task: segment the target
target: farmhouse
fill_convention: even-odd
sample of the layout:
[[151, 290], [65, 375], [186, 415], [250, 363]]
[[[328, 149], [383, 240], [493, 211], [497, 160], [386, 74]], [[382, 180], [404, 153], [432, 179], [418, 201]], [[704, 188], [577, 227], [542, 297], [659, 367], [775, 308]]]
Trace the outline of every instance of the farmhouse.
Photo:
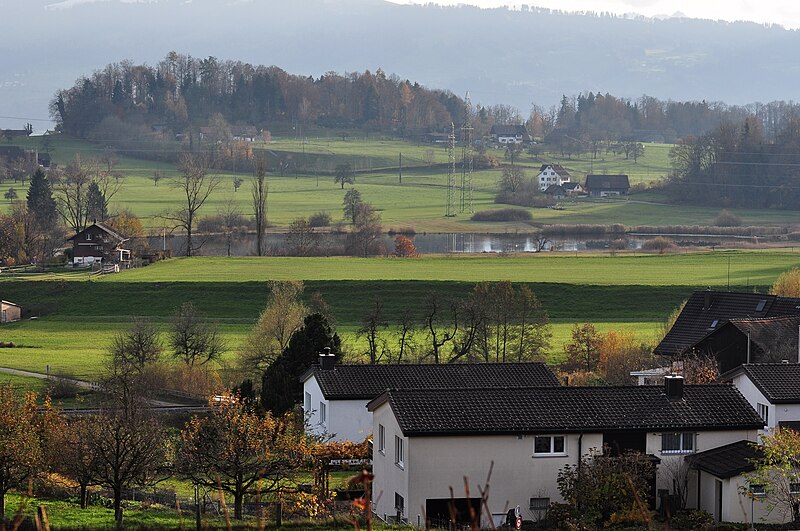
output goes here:
[[525, 126], [520, 124], [514, 125], [493, 125], [489, 133], [493, 142], [500, 144], [525, 144], [530, 143], [531, 138]]
[[621, 196], [627, 196], [630, 188], [629, 180], [627, 175], [603, 175], [591, 174], [586, 176], [586, 182], [584, 187], [588, 193], [589, 197], [599, 198]]
[[[612, 387], [570, 387], [486, 389], [389, 389], [367, 405], [373, 416], [373, 452], [374, 488], [377, 514], [395, 515], [416, 524], [418, 514], [435, 524], [448, 520], [452, 486], [459, 522], [469, 521], [467, 510], [472, 505], [484, 526], [503, 517], [509, 508], [520, 506], [523, 519], [542, 520], [550, 503], [563, 501], [557, 486], [557, 473], [566, 465], [577, 465], [581, 456], [600, 456], [605, 446], [612, 454], [630, 450], [648, 454], [657, 467], [651, 486], [651, 504], [655, 504], [656, 492], [674, 492], [673, 476], [687, 455], [744, 440], [755, 441], [764, 423], [735, 387], [722, 385], [684, 386], [681, 377], [668, 377], [664, 386]], [[696, 474], [687, 477], [690, 504], [696, 503], [698, 489], [714, 488], [714, 484], [698, 486]], [[488, 510], [479, 503], [479, 487], [483, 487], [491, 467], [492, 475]], [[469, 498], [464, 494], [464, 477], [468, 478]]]
[[[692, 351], [693, 347], [712, 332], [732, 319], [766, 319], [784, 316], [800, 316], [800, 299], [781, 297], [773, 295], [752, 293], [719, 292], [710, 291], [696, 291], [689, 298], [673, 326], [654, 350], [656, 354], [675, 357]], [[715, 349], [720, 350], [723, 346], [709, 342]], [[706, 344], [700, 344], [705, 348]]]
[[584, 190], [580, 183], [576, 182], [563, 182], [562, 186], [567, 194], [581, 194]]
[[367, 403], [389, 388], [403, 388], [420, 389], [501, 388], [511, 386], [530, 386], [551, 387], [560, 386], [559, 382], [548, 366], [542, 363], [430, 364], [334, 365], [334, 356], [321, 355], [319, 364], [312, 366], [302, 377], [304, 388], [304, 412], [308, 419], [307, 426], [315, 433], [333, 434], [335, 440], [361, 441], [372, 432], [372, 416], [366, 408]]
[[7, 323], [21, 320], [22, 309], [20, 306], [12, 302], [0, 300], [0, 323]]
[[800, 316], [783, 316], [785, 317], [732, 319], [724, 324], [718, 325], [705, 336], [691, 347], [692, 351], [716, 358], [720, 372], [727, 372], [745, 363], [765, 362], [798, 361], [798, 334], [800, 334]]
[[73, 243], [73, 265], [89, 265], [95, 263], [125, 263], [130, 261], [130, 250], [121, 248], [122, 244], [128, 240], [103, 223], [95, 222], [68, 239]]
[[737, 388], [759, 414], [764, 422], [767, 429], [774, 429], [778, 427], [787, 427], [796, 428], [800, 427], [800, 363], [764, 363], [762, 364], [744, 364], [729, 372], [722, 375], [719, 380], [731, 383]]
[[536, 178], [540, 190], [543, 191], [547, 190], [549, 186], [554, 185], [560, 186], [570, 181], [571, 176], [568, 171], [558, 164], [544, 164], [540, 166], [540, 171]]
[[555, 184], [550, 184], [544, 192], [546, 194], [551, 196], [556, 199], [562, 199], [566, 196], [566, 192], [563, 186]]
[[239, 141], [254, 142], [259, 135], [259, 131], [253, 126], [233, 126], [232, 129], [232, 134], [233, 140]]

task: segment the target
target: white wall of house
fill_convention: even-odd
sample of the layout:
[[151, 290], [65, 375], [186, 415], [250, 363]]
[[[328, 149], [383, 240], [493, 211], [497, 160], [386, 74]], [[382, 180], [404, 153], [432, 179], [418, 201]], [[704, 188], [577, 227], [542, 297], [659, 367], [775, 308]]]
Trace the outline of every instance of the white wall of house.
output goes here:
[[[719, 521], [747, 523], [751, 522], [751, 506], [755, 515], [755, 523], [781, 523], [791, 520], [783, 512], [777, 509], [770, 511], [766, 500], [760, 499], [751, 500], [745, 493], [748, 486], [743, 476], [739, 475], [726, 479], [720, 479], [706, 472], [700, 472], [701, 493], [699, 509], [706, 511]], [[693, 476], [698, 474], [694, 471]]]
[[[666, 489], [673, 493], [673, 480], [681, 467], [685, 467], [685, 457], [690, 454], [715, 448], [739, 441], [746, 440], [754, 442], [758, 442], [758, 430], [725, 430], [723, 431], [708, 431], [694, 432], [694, 449], [690, 452], [677, 453], [662, 451], [662, 432], [656, 432], [648, 433], [646, 440], [646, 453], [654, 455], [661, 459], [661, 463], [658, 467], [656, 485], [657, 489]], [[695, 473], [689, 472], [689, 494], [686, 502], [693, 507], [696, 503], [697, 496], [696, 492]], [[701, 483], [701, 489], [707, 487]]]
[[522, 135], [497, 135], [497, 139], [498, 143], [503, 144], [522, 144], [523, 140]]
[[[420, 512], [419, 504], [413, 505], [409, 503], [409, 472], [412, 456], [408, 438], [404, 437], [390, 406], [387, 402], [373, 412], [373, 471], [375, 478], [373, 485], [373, 501], [376, 513], [382, 517], [396, 515], [395, 503], [396, 493], [403, 497], [405, 510], [401, 516], [416, 524], [415, 515]], [[396, 463], [396, 450], [397, 436], [403, 443], [403, 462], [402, 466]], [[381, 446], [380, 432], [384, 433], [383, 446]]]
[[550, 166], [548, 166], [538, 174], [537, 179], [538, 185], [541, 191], [546, 190], [552, 184], [561, 185], [566, 182], [570, 182], [570, 177], [563, 177]]
[[800, 404], [771, 404], [769, 401], [746, 374], [742, 373], [734, 377], [732, 381], [734, 385], [757, 412], [763, 417], [763, 410], [765, 409], [767, 413], [767, 429], [774, 429], [781, 421], [800, 421]]
[[[307, 421], [306, 428], [309, 433], [317, 435], [326, 434], [333, 435], [333, 441], [351, 441], [356, 442], [363, 441], [372, 431], [372, 415], [366, 408], [367, 400], [331, 400], [324, 397], [321, 389], [315, 377], [311, 376], [304, 383], [303, 406]], [[325, 404], [325, 421], [321, 419], [320, 401]], [[310, 394], [310, 409], [306, 409], [309, 403]]]

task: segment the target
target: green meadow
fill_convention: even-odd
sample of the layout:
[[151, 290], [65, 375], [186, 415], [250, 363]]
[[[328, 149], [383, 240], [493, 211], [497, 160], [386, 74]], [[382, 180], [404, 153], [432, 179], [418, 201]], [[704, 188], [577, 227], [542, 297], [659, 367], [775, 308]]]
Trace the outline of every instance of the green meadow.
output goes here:
[[[268, 218], [273, 230], [284, 231], [293, 219], [327, 211], [335, 222], [342, 221], [342, 199], [346, 191], [333, 182], [332, 172], [337, 164], [347, 162], [357, 169], [355, 188], [380, 211], [385, 230], [412, 228], [417, 232], [531, 232], [539, 224], [620, 223], [629, 225], [710, 224], [718, 210], [670, 204], [658, 193], [635, 194], [628, 200], [597, 201], [585, 199], [563, 202], [564, 210], [532, 209], [533, 222], [500, 223], [472, 222], [468, 213], [445, 218], [447, 171], [440, 166], [447, 161], [446, 151], [439, 145], [421, 144], [400, 140], [329, 137], [307, 139], [277, 138], [268, 144], [254, 143], [254, 149], [265, 149], [274, 157], [293, 160], [294, 169], [281, 177], [276, 168], [269, 168]], [[116, 169], [124, 175], [120, 191], [111, 199], [111, 210], [131, 209], [149, 230], [159, 234], [165, 223], [160, 215], [181, 204], [180, 192], [169, 181], [180, 174], [175, 165], [120, 156]], [[556, 152], [545, 152], [534, 158], [524, 152], [517, 161], [531, 178], [535, 176], [542, 161], [560, 163], [570, 170], [575, 180], [583, 180], [586, 173], [627, 173], [632, 183], [657, 181], [670, 173], [669, 145], [646, 144], [644, 156], [635, 162], [620, 155], [601, 152], [596, 160], [587, 155], [566, 159]], [[230, 201], [246, 216], [251, 212], [249, 174], [224, 173], [219, 174], [220, 184], [201, 211], [201, 217], [215, 215]], [[50, 141], [53, 160], [63, 166], [79, 153], [83, 162], [99, 158], [104, 148], [91, 142], [53, 135]], [[476, 211], [502, 207], [493, 203], [502, 171], [496, 168], [473, 172], [474, 207]], [[791, 212], [741, 209], [736, 212], [746, 224], [794, 224], [797, 218]], [[0, 195], [13, 186], [22, 199], [27, 185], [6, 181], [0, 184]], [[42, 139], [32, 137], [14, 141], [25, 147], [41, 149]], [[490, 148], [488, 152], [507, 164], [503, 150]], [[151, 177], [157, 169], [164, 178], [155, 187]], [[400, 152], [403, 156], [402, 183], [397, 169]], [[238, 191], [234, 191], [234, 178], [242, 178], [244, 182]], [[432, 152], [433, 168], [426, 161]], [[7, 209], [10, 204], [3, 201], [0, 209]]]
[[631, 331], [641, 342], [654, 342], [667, 315], [695, 290], [710, 287], [765, 291], [782, 272], [800, 263], [800, 252], [769, 250], [643, 255], [566, 254], [431, 256], [414, 259], [367, 258], [185, 258], [168, 260], [140, 269], [97, 278], [74, 274], [55, 279], [53, 273], [38, 280], [31, 276], [0, 275], [0, 296], [26, 306], [36, 318], [0, 327], [0, 341], [13, 342], [19, 347], [0, 349], [0, 366], [43, 372], [50, 366], [52, 372], [90, 379], [102, 372], [107, 348], [115, 333], [125, 328], [131, 316], [148, 316], [166, 331], [170, 316], [182, 302], [192, 301], [219, 327], [229, 349], [222, 366], [231, 365], [246, 334], [267, 302], [268, 281], [278, 279], [304, 279], [306, 298], [318, 291], [329, 304], [352, 361], [359, 360], [365, 350], [364, 341], [356, 336], [364, 313], [377, 296], [382, 300], [387, 321], [395, 322], [405, 308], [420, 308], [431, 291], [454, 297], [466, 297], [476, 282], [506, 280], [528, 284], [538, 296], [554, 324], [550, 360], [559, 361], [574, 322], [594, 322], [602, 333], [611, 329]]

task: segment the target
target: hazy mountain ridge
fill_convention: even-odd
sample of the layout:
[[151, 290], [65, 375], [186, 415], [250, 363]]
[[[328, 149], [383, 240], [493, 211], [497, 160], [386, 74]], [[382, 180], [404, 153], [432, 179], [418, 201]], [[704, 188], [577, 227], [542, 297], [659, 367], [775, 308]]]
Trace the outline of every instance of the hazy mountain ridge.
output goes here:
[[[547, 107], [556, 103], [561, 95], [593, 90], [636, 99], [644, 93], [664, 99], [721, 101], [738, 104], [793, 98], [800, 63], [792, 55], [800, 43], [800, 32], [750, 23], [732, 23], [673, 18], [663, 20], [566, 14], [557, 12], [397, 5], [379, 0], [306, 0], [296, 3], [268, 0], [218, 2], [211, 0], [162, 0], [155, 2], [94, 2], [47, 10], [58, 0], [9, 0], [6, 11], [18, 14], [0, 22], [0, 29], [6, 37], [0, 44], [0, 116], [47, 118], [46, 104], [57, 89], [72, 85], [76, 78], [112, 62], [126, 59], [153, 64], [173, 48], [200, 57], [208, 56], [277, 65], [291, 72], [316, 76], [330, 70], [341, 72], [382, 68], [385, 72], [416, 80], [432, 88], [449, 89], [460, 95], [469, 90], [475, 103], [511, 103], [527, 114], [531, 101]], [[0, 119], [0, 126], [21, 126], [18, 120]]]

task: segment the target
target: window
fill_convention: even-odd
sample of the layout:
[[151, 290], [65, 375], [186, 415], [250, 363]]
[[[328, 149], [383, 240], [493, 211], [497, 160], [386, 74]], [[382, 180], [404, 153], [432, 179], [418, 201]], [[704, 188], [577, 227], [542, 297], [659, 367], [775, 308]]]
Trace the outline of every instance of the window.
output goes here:
[[533, 511], [545, 511], [549, 508], [550, 502], [550, 498], [544, 497], [539, 497], [535, 498], [530, 498], [530, 503], [529, 508]]
[[565, 446], [565, 436], [561, 435], [556, 436], [536, 436], [534, 439], [534, 455], [564, 455], [566, 451]]
[[325, 424], [327, 419], [327, 404], [321, 401], [320, 402], [319, 412], [320, 424]]
[[383, 425], [379, 423], [378, 430], [378, 449], [380, 453], [385, 455], [385, 429]]
[[399, 513], [403, 513], [404, 511], [404, 497], [398, 493], [396, 491], [395, 494], [395, 510], [399, 512]]
[[92, 234], [90, 233], [86, 233], [85, 238], [87, 241], [91, 241], [92, 239]]
[[763, 311], [767, 301], [765, 300], [759, 300], [755, 310], [757, 312], [761, 312]]
[[690, 453], [695, 450], [694, 443], [694, 433], [683, 432], [685, 433], [662, 433], [662, 446], [661, 453]]
[[760, 417], [761, 417], [765, 424], [769, 424], [769, 409], [768, 405], [757, 403], [757, 411]]
[[789, 488], [790, 494], [795, 495], [800, 495], [800, 482], [793, 482], [789, 484]]
[[400, 437], [396, 435], [395, 438], [395, 464], [401, 468], [403, 468], [404, 464], [404, 440]]
[[312, 397], [310, 393], [306, 392], [305, 391], [304, 398], [304, 413], [309, 414], [311, 410], [312, 406]]

